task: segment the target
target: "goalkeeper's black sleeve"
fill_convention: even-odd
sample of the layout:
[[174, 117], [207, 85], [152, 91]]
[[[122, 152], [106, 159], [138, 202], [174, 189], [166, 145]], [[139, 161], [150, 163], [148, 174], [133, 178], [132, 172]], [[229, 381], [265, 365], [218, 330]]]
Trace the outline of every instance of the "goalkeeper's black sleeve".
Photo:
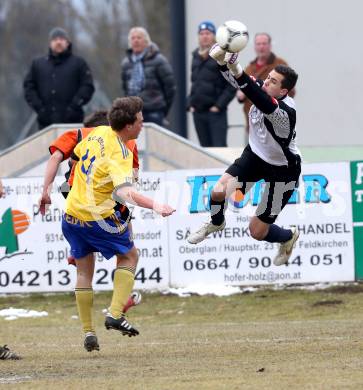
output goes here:
[[244, 72], [243, 72], [241, 76], [236, 80], [239, 86], [239, 88], [252, 102], [255, 106], [265, 114], [270, 114], [274, 112], [278, 106], [278, 102], [275, 98], [271, 97], [263, 90], [260, 85]]
[[232, 85], [236, 88], [240, 89], [252, 102], [255, 106], [265, 114], [270, 114], [274, 112], [279, 105], [277, 100], [271, 97], [263, 90], [262, 90], [260, 85], [244, 72], [237, 80], [231, 73], [226, 65], [219, 66], [222, 76]]

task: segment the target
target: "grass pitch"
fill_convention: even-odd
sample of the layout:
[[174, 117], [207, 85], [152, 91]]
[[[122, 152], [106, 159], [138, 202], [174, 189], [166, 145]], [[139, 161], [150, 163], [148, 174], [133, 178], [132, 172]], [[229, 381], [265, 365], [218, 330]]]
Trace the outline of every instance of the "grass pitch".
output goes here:
[[28, 389], [176, 389], [290, 389], [363, 389], [363, 284], [318, 291], [288, 290], [262, 290], [252, 293], [222, 298], [208, 296], [183, 298], [154, 294], [144, 295], [143, 304], [130, 310], [129, 319], [140, 331], [141, 335], [135, 338], [124, 337], [115, 331], [105, 331], [102, 310], [108, 306], [111, 293], [100, 293], [95, 295], [95, 318], [101, 351], [88, 353], [83, 348], [83, 340], [79, 321], [71, 318], [77, 314], [73, 294], [17, 296], [0, 297], [0, 309], [14, 307], [48, 311], [50, 317], [9, 321], [0, 318], [0, 344], [7, 344], [24, 358], [20, 361], [0, 361], [0, 387]]

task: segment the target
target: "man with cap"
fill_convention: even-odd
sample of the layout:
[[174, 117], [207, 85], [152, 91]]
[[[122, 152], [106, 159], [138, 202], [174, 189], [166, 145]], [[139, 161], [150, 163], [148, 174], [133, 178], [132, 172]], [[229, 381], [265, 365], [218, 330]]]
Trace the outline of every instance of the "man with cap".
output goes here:
[[72, 44], [67, 32], [63, 28], [56, 27], [51, 30], [49, 36], [49, 50], [48, 55], [34, 59], [24, 81], [24, 87], [25, 99], [38, 116], [39, 130], [53, 123], [83, 123], [84, 113], [82, 107], [89, 102], [94, 92], [94, 86], [91, 72], [85, 60], [72, 54]]
[[201, 146], [206, 147], [223, 147], [227, 146], [227, 106], [234, 97], [236, 92], [225, 80], [222, 76], [215, 61], [209, 57], [209, 51], [215, 42], [215, 36], [216, 30], [214, 24], [209, 21], [204, 21], [198, 25], [198, 31], [199, 47], [193, 51], [191, 78], [191, 91], [187, 103], [187, 108], [193, 115], [194, 124], [196, 129]]

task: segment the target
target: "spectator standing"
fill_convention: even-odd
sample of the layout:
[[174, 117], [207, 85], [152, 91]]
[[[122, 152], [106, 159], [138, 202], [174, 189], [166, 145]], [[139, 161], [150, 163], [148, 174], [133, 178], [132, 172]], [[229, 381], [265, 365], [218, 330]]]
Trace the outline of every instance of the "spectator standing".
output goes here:
[[134, 27], [129, 30], [128, 40], [129, 48], [126, 56], [122, 62], [121, 67], [121, 76], [123, 92], [125, 96], [138, 96], [142, 98], [144, 106], [143, 109], [143, 117], [145, 122], [153, 122], [159, 125], [164, 125], [164, 121], [171, 107], [176, 90], [175, 81], [172, 68], [167, 59], [161, 54], [157, 45], [151, 41], [150, 37], [146, 29], [142, 27]]
[[198, 33], [199, 47], [194, 50], [192, 54], [191, 85], [191, 91], [187, 103], [187, 108], [193, 115], [194, 124], [196, 129], [201, 146], [206, 147], [223, 147], [227, 146], [227, 107], [235, 95], [235, 91], [233, 87], [226, 82], [219, 71], [217, 63], [213, 59], [209, 57], [209, 51], [215, 42], [215, 36], [216, 30], [214, 24], [209, 21], [204, 21], [198, 27]]
[[83, 106], [89, 102], [94, 92], [93, 78], [89, 67], [84, 59], [73, 55], [72, 50], [72, 44], [67, 32], [63, 28], [56, 27], [50, 31], [49, 38], [49, 50], [48, 55], [34, 59], [24, 81], [24, 87], [25, 99], [30, 106], [38, 115], [39, 130], [53, 123], [82, 123], [84, 117]]
[[[264, 32], [255, 34], [254, 49], [255, 47], [256, 58], [246, 67], [245, 72], [256, 79], [265, 80], [268, 74], [278, 65], [287, 65], [287, 62], [283, 59], [275, 55], [272, 51], [272, 37], [267, 33]], [[248, 117], [249, 111], [253, 103], [247, 98], [241, 90], [237, 90], [237, 97], [239, 102], [244, 104], [243, 109], [245, 116], [245, 121], [246, 131], [249, 132], [249, 124]], [[294, 97], [294, 89], [289, 92], [289, 96]]]

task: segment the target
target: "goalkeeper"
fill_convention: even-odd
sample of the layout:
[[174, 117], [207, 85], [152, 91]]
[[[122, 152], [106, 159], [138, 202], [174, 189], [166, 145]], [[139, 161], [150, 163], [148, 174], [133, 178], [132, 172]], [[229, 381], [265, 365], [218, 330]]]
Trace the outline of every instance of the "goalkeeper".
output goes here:
[[290, 229], [285, 229], [275, 224], [278, 215], [287, 203], [298, 184], [298, 180], [301, 170], [301, 158], [295, 142], [296, 134], [295, 128], [296, 118], [296, 112], [294, 100], [287, 95], [295, 86], [298, 76], [294, 70], [284, 65], [278, 65], [270, 72], [264, 81], [253, 79], [244, 72], [238, 61], [238, 53], [227, 53], [217, 44], [210, 49], [210, 55], [219, 65], [220, 71], [227, 81], [237, 89], [241, 90], [253, 103], [249, 113], [249, 142], [242, 154], [226, 171], [219, 180], [212, 191], [210, 200], [211, 220], [207, 222], [198, 230], [188, 237], [188, 243], [196, 244], [202, 241], [211, 233], [224, 229], [226, 223], [224, 215], [226, 200], [236, 189], [240, 189], [244, 195], [251, 189], [254, 184], [262, 179], [266, 181], [261, 203], [257, 206], [256, 215], [251, 218], [249, 226], [250, 233], [253, 238], [259, 241], [263, 240], [272, 243], [279, 243], [279, 250], [274, 260], [274, 265], [281, 265], [287, 263], [299, 234], [296, 228]]

